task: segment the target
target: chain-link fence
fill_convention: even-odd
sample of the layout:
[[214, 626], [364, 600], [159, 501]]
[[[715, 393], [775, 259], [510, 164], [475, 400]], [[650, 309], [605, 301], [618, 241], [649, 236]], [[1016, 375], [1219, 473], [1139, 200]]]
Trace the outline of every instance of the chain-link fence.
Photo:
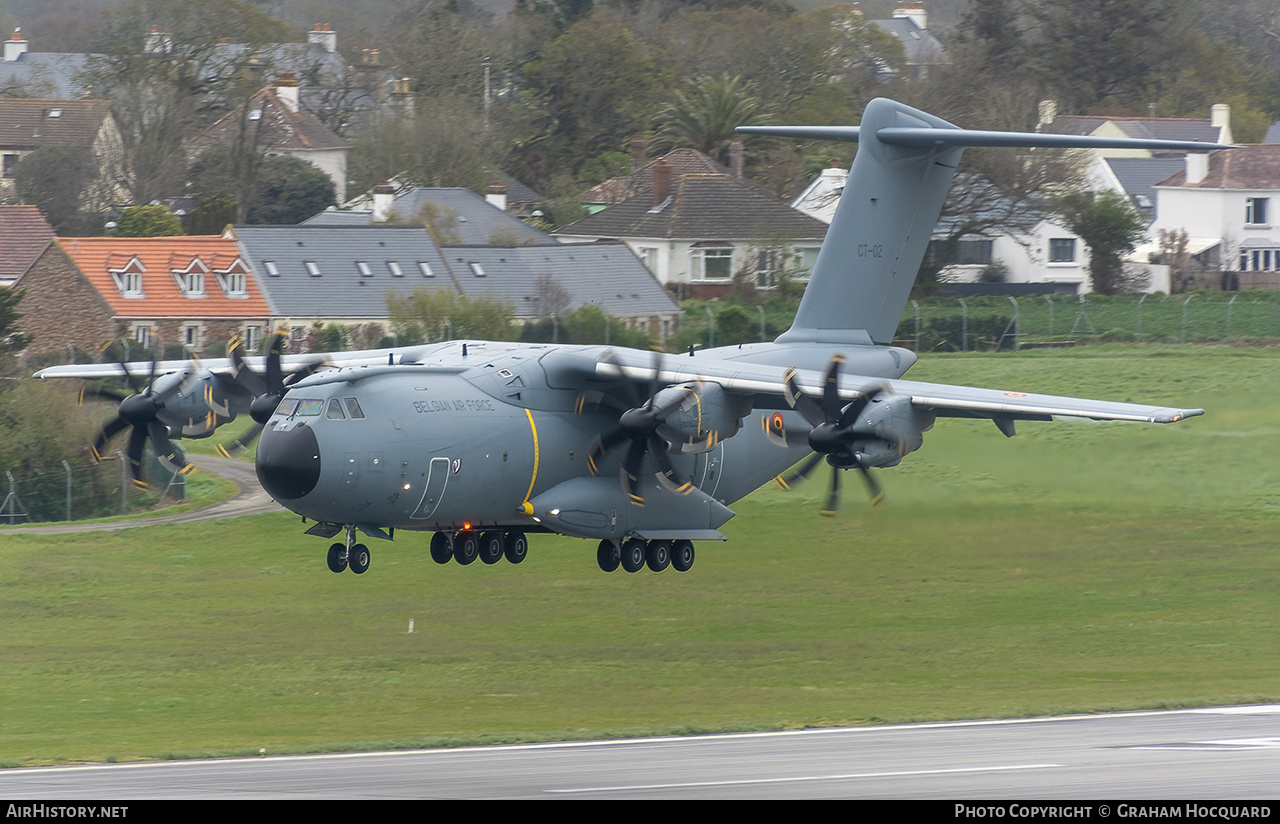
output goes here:
[[163, 499], [184, 499], [186, 476], [167, 470], [152, 458], [147, 461], [146, 476], [153, 480], [151, 488], [141, 489], [135, 485], [129, 471], [127, 458], [117, 453], [96, 465], [76, 464], [62, 460], [61, 465], [26, 471], [5, 470], [0, 478], [0, 524], [13, 525], [40, 522], [82, 520], [121, 515], [152, 506]]
[[940, 298], [910, 302], [897, 329], [896, 344], [920, 351], [974, 351], [1113, 341], [1181, 343], [1206, 343], [1280, 340], [1280, 293], [1255, 291], [1234, 293], [1202, 292], [1169, 295], [1071, 296]]

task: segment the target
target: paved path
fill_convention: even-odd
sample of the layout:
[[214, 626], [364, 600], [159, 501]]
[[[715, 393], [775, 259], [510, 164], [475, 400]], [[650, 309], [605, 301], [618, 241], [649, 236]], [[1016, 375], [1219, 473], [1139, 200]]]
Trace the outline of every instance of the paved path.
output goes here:
[[273, 501], [262, 489], [257, 479], [254, 464], [213, 456], [188, 454], [187, 459], [202, 471], [207, 471], [232, 482], [238, 491], [225, 500], [196, 509], [174, 514], [166, 514], [162, 511], [153, 516], [118, 521], [89, 523], [66, 523], [57, 525], [4, 528], [0, 534], [62, 534], [116, 530], [162, 524], [191, 522], [253, 514], [282, 511], [282, 507]]

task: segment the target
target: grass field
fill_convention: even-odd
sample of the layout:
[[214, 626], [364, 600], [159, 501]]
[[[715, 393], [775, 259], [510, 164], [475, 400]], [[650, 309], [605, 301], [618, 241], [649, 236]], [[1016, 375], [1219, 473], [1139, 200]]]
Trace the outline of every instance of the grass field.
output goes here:
[[855, 472], [847, 477], [843, 511], [836, 520], [817, 517], [825, 476], [792, 493], [766, 488], [736, 506], [727, 544], [702, 543], [691, 573], [600, 573], [590, 543], [536, 535], [524, 565], [436, 566], [428, 556], [426, 535], [371, 542], [374, 566], [362, 577], [326, 571], [323, 540], [304, 536], [297, 518], [286, 514], [78, 536], [0, 535], [0, 763], [8, 765], [489, 742], [995, 716], [1280, 700], [1276, 542], [1280, 534], [1279, 350], [1199, 347], [1084, 347], [1030, 354], [925, 358], [910, 374], [917, 379], [1207, 408], [1207, 415], [1172, 426], [1085, 423], [1021, 424], [1019, 437], [1008, 441], [989, 423], [943, 420], [901, 467], [879, 473], [889, 502], [870, 510]]

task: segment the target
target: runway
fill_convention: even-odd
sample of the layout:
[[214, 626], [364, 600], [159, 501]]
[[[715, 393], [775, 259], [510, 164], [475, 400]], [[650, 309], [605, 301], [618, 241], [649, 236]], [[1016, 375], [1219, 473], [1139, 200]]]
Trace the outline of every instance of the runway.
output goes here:
[[[1275, 799], [1280, 787], [1280, 705], [1253, 706], [1027, 719], [897, 725], [516, 746], [19, 769], [0, 771], [0, 797], [7, 800], [286, 799], [793, 799], [825, 798], [1034, 800], [1043, 799], [1098, 801], [1109, 799], [1241, 801]], [[1121, 805], [1110, 805], [1117, 817], [1125, 817]], [[1100, 818], [1098, 803], [1089, 817]]]

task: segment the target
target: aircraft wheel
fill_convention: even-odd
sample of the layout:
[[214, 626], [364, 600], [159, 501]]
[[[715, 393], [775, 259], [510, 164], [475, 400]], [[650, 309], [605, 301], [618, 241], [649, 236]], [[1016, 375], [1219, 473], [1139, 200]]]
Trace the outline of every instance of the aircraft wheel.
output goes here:
[[634, 538], [626, 541], [622, 544], [620, 562], [624, 570], [630, 573], [637, 572], [644, 567], [646, 560], [646, 547], [645, 542], [639, 539]]
[[339, 543], [335, 543], [329, 548], [327, 558], [328, 568], [335, 573], [342, 573], [347, 567], [347, 556], [345, 544]]
[[620, 562], [620, 552], [618, 546], [615, 542], [606, 539], [601, 541], [598, 547], [597, 554], [597, 559], [600, 569], [605, 572], [612, 572], [617, 570]]
[[646, 548], [646, 563], [651, 571], [660, 572], [666, 569], [670, 565], [672, 548], [670, 542], [663, 540], [655, 540], [649, 542]]
[[367, 571], [370, 563], [370, 554], [368, 548], [362, 544], [355, 544], [349, 554], [349, 567], [352, 572], [356, 574], [362, 574]]
[[505, 535], [503, 552], [508, 561], [513, 564], [519, 564], [524, 560], [527, 554], [528, 545], [525, 533], [517, 531], [509, 532]]
[[693, 564], [695, 555], [692, 542], [685, 540], [679, 540], [673, 543], [671, 562], [674, 569], [680, 572], [687, 572]]
[[463, 531], [455, 534], [453, 542], [454, 557], [460, 565], [469, 565], [475, 561], [479, 553], [479, 542], [477, 534], [471, 531]]
[[492, 565], [503, 557], [504, 544], [502, 532], [489, 531], [481, 534], [479, 540], [479, 558], [487, 565]]
[[438, 564], [445, 565], [453, 558], [454, 553], [452, 536], [446, 532], [437, 532], [433, 534], [430, 544], [430, 551], [432, 559]]

